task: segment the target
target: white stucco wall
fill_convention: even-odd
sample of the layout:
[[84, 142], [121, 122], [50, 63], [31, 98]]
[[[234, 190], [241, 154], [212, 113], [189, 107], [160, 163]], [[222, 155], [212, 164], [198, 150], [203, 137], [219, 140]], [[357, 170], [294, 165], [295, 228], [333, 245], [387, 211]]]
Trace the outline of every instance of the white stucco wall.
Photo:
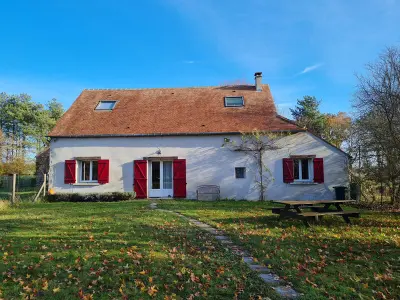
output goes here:
[[[144, 157], [157, 156], [156, 151], [161, 150], [161, 156], [177, 156], [186, 160], [187, 166], [187, 198], [196, 198], [196, 188], [200, 185], [211, 184], [221, 186], [221, 198], [230, 198], [254, 200], [258, 199], [258, 193], [254, 185], [255, 165], [251, 158], [240, 152], [234, 152], [222, 146], [225, 137], [238, 140], [239, 136], [224, 136], [186, 136], [174, 137], [84, 138], [59, 138], [51, 140], [50, 166], [49, 183], [56, 193], [95, 193], [133, 190], [133, 161]], [[347, 164], [347, 157], [340, 151], [308, 133], [298, 133], [284, 138], [280, 141], [281, 149], [265, 154], [265, 163], [271, 171], [275, 179], [267, 191], [267, 198], [271, 200], [286, 199], [334, 199], [333, 185], [348, 185]], [[64, 184], [64, 160], [87, 156], [93, 157], [97, 156], [110, 161], [110, 180], [109, 184], [92, 186], [84, 185], [74, 185]], [[313, 155], [324, 158], [325, 183], [321, 184], [303, 185], [287, 184], [283, 183], [282, 159], [291, 155], [304, 155]], [[246, 179], [235, 179], [235, 167], [247, 167]]]

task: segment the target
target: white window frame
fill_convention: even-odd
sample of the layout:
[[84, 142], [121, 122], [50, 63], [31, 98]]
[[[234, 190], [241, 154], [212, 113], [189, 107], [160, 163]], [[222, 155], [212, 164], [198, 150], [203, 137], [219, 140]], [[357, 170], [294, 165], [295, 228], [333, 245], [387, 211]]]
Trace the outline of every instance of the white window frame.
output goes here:
[[[295, 179], [294, 177], [294, 182], [313, 182], [314, 178], [313, 167], [313, 160], [312, 158], [294, 158], [293, 161], [299, 161], [299, 179]], [[302, 179], [302, 167], [301, 160], [305, 160], [306, 159], [308, 160], [308, 165], [309, 179]], [[295, 173], [294, 170], [294, 162], [293, 164], [293, 177]]]
[[[79, 182], [86, 183], [96, 183], [98, 182], [98, 178], [97, 180], [93, 180], [93, 163], [94, 161], [98, 162], [98, 160], [81, 160], [83, 161], [79, 161], [79, 166], [78, 170], [79, 178]], [[83, 163], [88, 163], [89, 161], [90, 165], [89, 172], [90, 172], [89, 176], [90, 180], [84, 180], [82, 175], [83, 167]]]
[[[95, 110], [100, 111], [112, 111], [115, 107], [118, 101], [116, 100], [102, 100], [100, 101], [99, 101], [95, 109]], [[108, 109], [103, 109], [98, 107], [103, 103], [105, 103], [105, 102], [109, 103], [113, 103], [113, 104], [112, 108]]]
[[[244, 97], [242, 96], [226, 96], [225, 95], [224, 100], [225, 107], [243, 107], [244, 105]], [[242, 100], [242, 101], [241, 105], [229, 105], [228, 106], [227, 101], [229, 98], [241, 98]]]

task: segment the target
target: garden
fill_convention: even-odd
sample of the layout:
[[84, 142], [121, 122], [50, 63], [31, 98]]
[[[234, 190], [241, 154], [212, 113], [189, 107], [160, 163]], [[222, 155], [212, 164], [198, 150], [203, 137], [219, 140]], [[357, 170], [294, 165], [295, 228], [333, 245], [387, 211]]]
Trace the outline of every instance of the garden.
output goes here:
[[172, 214], [149, 209], [149, 201], [128, 201], [107, 203], [22, 203], [10, 208], [7, 202], [2, 202], [0, 217], [0, 269], [1, 275], [0, 298], [7, 299], [193, 299], [205, 298], [220, 299], [260, 299], [260, 297], [279, 298], [272, 289], [268, 286], [236, 256], [228, 252], [208, 233], [189, 226], [188, 222]]
[[362, 210], [360, 219], [352, 219], [353, 225], [349, 227], [341, 218], [333, 217], [325, 217], [320, 224], [307, 228], [298, 220], [285, 220], [279, 221], [277, 216], [271, 213], [271, 208], [277, 206], [266, 202], [228, 201], [207, 202], [185, 201], [159, 201], [158, 207], [180, 212], [184, 215], [200, 220], [226, 232], [234, 242], [250, 251], [258, 262], [265, 265], [285, 280], [292, 283], [295, 289], [304, 294], [306, 299], [400, 299], [400, 214]]

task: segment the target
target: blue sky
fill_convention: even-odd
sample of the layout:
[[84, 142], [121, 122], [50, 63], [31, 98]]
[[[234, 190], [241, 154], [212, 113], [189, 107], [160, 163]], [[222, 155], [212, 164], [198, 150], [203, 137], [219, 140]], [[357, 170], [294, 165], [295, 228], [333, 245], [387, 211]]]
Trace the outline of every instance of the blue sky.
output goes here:
[[3, 41], [0, 50], [0, 92], [31, 94], [36, 101], [45, 102], [54, 97], [62, 101], [67, 109], [84, 88], [120, 88], [165, 87], [216, 85], [237, 82], [253, 83], [254, 71], [263, 71], [263, 82], [270, 84], [279, 112], [289, 116], [289, 107], [293, 107], [298, 99], [305, 95], [313, 95], [322, 100], [321, 109], [326, 112], [351, 111], [350, 102], [356, 86], [355, 73], [363, 72], [365, 64], [375, 60], [387, 45], [400, 45], [400, 0], [349, 0], [281, 1], [257, 0], [158, 0], [136, 1], [75, 0], [25, 1], [14, 0], [1, 2], [0, 35]]

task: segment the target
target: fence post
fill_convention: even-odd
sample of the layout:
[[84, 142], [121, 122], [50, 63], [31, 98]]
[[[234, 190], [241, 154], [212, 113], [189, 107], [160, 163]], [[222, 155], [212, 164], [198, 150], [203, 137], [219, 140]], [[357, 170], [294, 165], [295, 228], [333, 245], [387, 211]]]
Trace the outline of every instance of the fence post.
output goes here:
[[13, 178], [12, 183], [12, 190], [11, 205], [13, 205], [15, 203], [16, 199], [16, 174], [13, 174], [12, 177]]
[[43, 197], [47, 196], [46, 195], [47, 180], [47, 174], [44, 174], [44, 180], [43, 187], [44, 185], [43, 192]]

